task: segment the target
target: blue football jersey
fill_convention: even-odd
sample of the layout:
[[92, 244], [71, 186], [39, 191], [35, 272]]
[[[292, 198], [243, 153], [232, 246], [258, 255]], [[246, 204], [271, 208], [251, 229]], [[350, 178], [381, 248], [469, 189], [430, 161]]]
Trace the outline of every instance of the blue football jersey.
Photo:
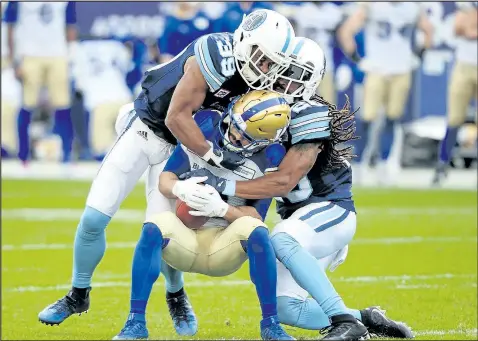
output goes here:
[[180, 53], [183, 49], [193, 41], [204, 35], [214, 32], [212, 23], [208, 17], [200, 11], [189, 19], [180, 19], [172, 15], [165, 16], [165, 28], [163, 33], [159, 39], [159, 46], [161, 53], [175, 56]]
[[[355, 212], [351, 189], [352, 183], [352, 171], [349, 163], [345, 159], [342, 167], [336, 168], [328, 172], [324, 172], [325, 161], [323, 155], [319, 154], [317, 160], [312, 168], [306, 176], [301, 179], [296, 187], [285, 197], [281, 198], [277, 198], [277, 211], [283, 219], [290, 217], [296, 210], [311, 203], [327, 201], [332, 201], [339, 206]], [[288, 149], [295, 145], [303, 143], [311, 143], [330, 138], [330, 133], [329, 128], [330, 120], [328, 106], [322, 104], [312, 100], [298, 102], [292, 106], [292, 117], [287, 136], [286, 148]]]
[[171, 143], [176, 144], [176, 140], [165, 124], [166, 115], [176, 86], [184, 74], [184, 66], [188, 58], [194, 56], [206, 81], [209, 86], [209, 90], [201, 108], [212, 108], [222, 111], [226, 109], [232, 98], [247, 92], [249, 88], [240, 75], [236, 70], [234, 58], [232, 52], [232, 34], [226, 33], [213, 33], [201, 37], [190, 44], [174, 58], [166, 63], [160, 64], [146, 71], [144, 79], [141, 85], [142, 90], [133, 104], [139, 117], [155, 134]]
[[[234, 171], [218, 168], [210, 165], [200, 157], [180, 143], [175, 149], [165, 166], [164, 171], [172, 172], [179, 176], [184, 173], [194, 169], [206, 168], [215, 175], [229, 180], [242, 181], [251, 180], [263, 176], [265, 173], [275, 171], [285, 155], [286, 151], [285, 147], [280, 144], [276, 143], [270, 145], [259, 152], [246, 159], [245, 163]], [[213, 110], [205, 110], [197, 113], [194, 118], [207, 140], [220, 147], [221, 135], [218, 126], [220, 121], [221, 113]], [[224, 201], [233, 206], [254, 206], [264, 220], [272, 199], [250, 200], [232, 196], [226, 196], [222, 195]], [[223, 219], [214, 218], [209, 225], [224, 226], [229, 224]]]

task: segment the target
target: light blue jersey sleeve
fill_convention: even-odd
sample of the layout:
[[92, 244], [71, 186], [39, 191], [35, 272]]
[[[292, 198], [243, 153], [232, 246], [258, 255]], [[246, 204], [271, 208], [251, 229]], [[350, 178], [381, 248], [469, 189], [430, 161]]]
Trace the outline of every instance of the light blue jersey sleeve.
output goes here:
[[200, 37], [195, 43], [194, 50], [196, 59], [203, 75], [210, 88], [213, 92], [217, 91], [228, 78], [232, 77], [236, 70], [234, 58], [232, 52], [232, 34], [226, 33], [214, 33]]
[[318, 141], [324, 139], [328, 139], [330, 136], [330, 124], [331, 118], [329, 115], [329, 111], [328, 106], [317, 103], [313, 103], [302, 101], [292, 105], [292, 117], [288, 132], [290, 136], [291, 144], [304, 143]]

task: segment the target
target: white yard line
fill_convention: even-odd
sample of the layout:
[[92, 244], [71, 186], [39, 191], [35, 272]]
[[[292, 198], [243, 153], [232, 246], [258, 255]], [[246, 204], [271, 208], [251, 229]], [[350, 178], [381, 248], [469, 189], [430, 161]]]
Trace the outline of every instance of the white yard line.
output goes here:
[[[400, 244], [433, 243], [460, 243], [464, 242], [477, 243], [477, 237], [432, 237], [412, 236], [410, 237], [401, 237], [379, 238], [357, 238], [352, 241], [351, 244], [364, 245], [379, 245]], [[44, 243], [32, 244], [22, 244], [16, 245], [6, 244], [2, 246], [2, 251], [16, 251], [39, 250], [56, 250], [71, 249], [73, 246], [73, 241], [71, 244], [59, 243], [54, 243], [48, 244]], [[134, 248], [137, 242], [111, 242], [106, 244], [108, 249], [127, 249]]]
[[[56, 209], [46, 208], [23, 208], [19, 209], [2, 209], [2, 220], [42, 221], [78, 221], [84, 209], [72, 209], [60, 208]], [[446, 207], [442, 208], [432, 207], [398, 207], [394, 208], [378, 207], [370, 207], [358, 208], [358, 215], [389, 215], [396, 216], [419, 215], [427, 215], [431, 216], [442, 215], [477, 215], [477, 208], [471, 207]], [[145, 211], [140, 209], [120, 209], [113, 218], [113, 221], [132, 222], [141, 223], [145, 216]], [[270, 215], [272, 219], [276, 220], [275, 215]]]
[[444, 335], [462, 335], [473, 336], [477, 336], [478, 333], [478, 329], [474, 328], [476, 329], [461, 329], [441, 330], [432, 330], [414, 331], [415, 336], [435, 335], [439, 336]]
[[[420, 280], [445, 279], [464, 278], [476, 278], [476, 274], [438, 274], [436, 275], [412, 275], [390, 276], [370, 276], [344, 277], [332, 278], [333, 282], [361, 283], [382, 282], [398, 282]], [[206, 281], [187, 281], [187, 287], [200, 287], [223, 286], [227, 287], [240, 286], [253, 286], [250, 280], [228, 280]], [[30, 292], [51, 291], [66, 290], [71, 288], [71, 284], [59, 284], [61, 285], [49, 286], [23, 286], [7, 288], [2, 288], [7, 292]], [[95, 288], [122, 287], [128, 287], [131, 285], [130, 281], [97, 281], [92, 284]], [[157, 283], [154, 285], [163, 286], [163, 282], [155, 282]]]

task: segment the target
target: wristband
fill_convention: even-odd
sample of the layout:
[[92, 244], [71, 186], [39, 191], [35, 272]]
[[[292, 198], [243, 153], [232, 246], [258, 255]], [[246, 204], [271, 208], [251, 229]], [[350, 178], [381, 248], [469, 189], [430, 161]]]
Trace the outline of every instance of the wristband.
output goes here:
[[226, 184], [224, 189], [222, 192], [223, 195], [230, 196], [235, 196], [236, 186], [236, 181], [234, 180], [226, 180]]

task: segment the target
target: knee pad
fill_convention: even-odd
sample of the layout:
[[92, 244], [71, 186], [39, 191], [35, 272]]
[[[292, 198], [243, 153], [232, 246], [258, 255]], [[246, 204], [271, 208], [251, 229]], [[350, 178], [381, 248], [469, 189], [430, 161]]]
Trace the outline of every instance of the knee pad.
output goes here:
[[153, 246], [156, 244], [163, 244], [163, 236], [161, 231], [157, 225], [153, 223], [147, 222], [143, 224], [143, 228], [141, 234], [140, 240], [139, 242], [143, 245]]
[[112, 218], [103, 213], [91, 207], [87, 206], [84, 211], [80, 220], [79, 229], [87, 233], [92, 234], [99, 234], [103, 232]]
[[263, 245], [267, 244], [270, 242], [268, 229], [266, 227], [262, 226], [258, 226], [253, 230], [249, 236], [247, 244], [248, 248], [252, 247], [254, 251], [260, 252], [264, 250], [259, 250], [261, 249]]

